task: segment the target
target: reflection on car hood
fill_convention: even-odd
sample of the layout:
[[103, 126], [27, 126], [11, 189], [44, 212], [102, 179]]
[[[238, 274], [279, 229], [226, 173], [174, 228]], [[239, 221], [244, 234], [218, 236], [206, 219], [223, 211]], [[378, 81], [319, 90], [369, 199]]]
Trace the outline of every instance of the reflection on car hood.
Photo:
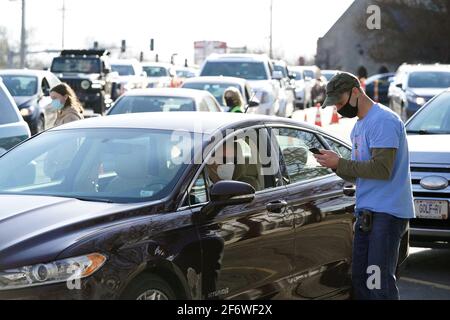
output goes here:
[[408, 137], [408, 142], [410, 153], [410, 163], [423, 163], [446, 164], [450, 164], [450, 135], [421, 135], [410, 134]]
[[23, 250], [29, 250], [36, 246], [46, 244], [47, 249], [41, 253], [41, 258], [50, 260], [54, 258], [48, 250], [48, 243], [55, 239], [55, 244], [52, 245], [53, 254], [57, 254], [67, 246], [63, 239], [77, 233], [81, 235], [89, 229], [91, 230], [123, 218], [131, 215], [148, 214], [150, 209], [140, 212], [129, 213], [131, 209], [142, 207], [142, 204], [118, 204], [82, 201], [76, 199], [44, 196], [8, 195], [0, 195], [1, 208], [0, 213], [0, 269], [11, 260], [18, 259], [16, 255], [20, 255]]
[[30, 103], [37, 98], [37, 95], [33, 95], [35, 96], [20, 96], [13, 97], [13, 98], [17, 105], [19, 109], [25, 107], [25, 106], [29, 106]]
[[409, 92], [410, 91], [415, 95], [419, 97], [433, 97], [438, 94], [444, 91], [446, 89], [442, 88], [409, 88]]

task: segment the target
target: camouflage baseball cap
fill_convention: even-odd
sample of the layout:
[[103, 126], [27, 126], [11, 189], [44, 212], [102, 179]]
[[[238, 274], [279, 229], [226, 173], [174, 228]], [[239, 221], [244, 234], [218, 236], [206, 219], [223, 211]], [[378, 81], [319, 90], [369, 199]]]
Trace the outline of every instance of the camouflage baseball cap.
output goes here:
[[326, 97], [322, 105], [322, 108], [335, 105], [340, 99], [342, 94], [349, 91], [355, 87], [360, 88], [361, 86], [360, 82], [356, 76], [350, 73], [344, 72], [340, 72], [330, 79], [327, 85], [326, 90]]

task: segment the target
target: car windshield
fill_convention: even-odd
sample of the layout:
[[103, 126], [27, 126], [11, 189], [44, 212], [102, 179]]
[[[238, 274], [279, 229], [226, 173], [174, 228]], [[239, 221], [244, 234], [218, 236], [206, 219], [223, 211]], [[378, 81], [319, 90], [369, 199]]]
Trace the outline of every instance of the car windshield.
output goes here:
[[223, 104], [223, 96], [224, 92], [227, 88], [232, 87], [236, 88], [244, 95], [242, 91], [242, 89], [239, 85], [230, 83], [185, 83], [182, 88], [186, 88], [200, 90], [204, 90], [210, 92], [216, 99], [219, 103], [219, 104]]
[[4, 83], [11, 95], [16, 97], [23, 96], [32, 96], [36, 94], [38, 89], [38, 81], [37, 77], [33, 76], [11, 75], [0, 75]]
[[207, 62], [202, 72], [201, 76], [227, 76], [232, 77], [243, 78], [247, 80], [267, 80], [268, 77], [265, 66], [263, 62], [248, 62], [218, 61], [211, 61]]
[[286, 68], [282, 67], [284, 66], [278, 65], [274, 65], [274, 70], [276, 71], [280, 71], [283, 75], [284, 78], [287, 78], [288, 76], [287, 71], [286, 73]]
[[450, 72], [428, 72], [423, 71], [419, 72], [415, 72], [411, 73], [409, 77], [408, 86], [412, 88], [446, 88], [450, 87]]
[[132, 65], [111, 65], [111, 69], [113, 72], [117, 72], [119, 75], [120, 76], [128, 76], [135, 75], [135, 73], [134, 69]]
[[109, 114], [112, 115], [116, 114], [150, 112], [162, 112], [185, 111], [195, 111], [195, 101], [191, 98], [164, 96], [124, 96], [114, 106]]
[[406, 127], [407, 133], [432, 134], [450, 134], [450, 92], [444, 92], [432, 100], [419, 111], [416, 116], [413, 117]]
[[310, 79], [315, 79], [315, 75], [313, 71], [311, 70], [304, 70], [304, 76], [307, 77], [312, 78]]
[[191, 152], [189, 139], [173, 139], [173, 131], [160, 130], [115, 128], [97, 129], [59, 130], [47, 132], [36, 137], [0, 157], [0, 194], [54, 196], [118, 203], [128, 203], [158, 200], [169, 195], [189, 163]]
[[100, 73], [100, 60], [93, 58], [68, 58], [63, 57], [59, 58], [54, 59], [51, 67], [51, 71], [55, 73]]
[[144, 65], [143, 69], [146, 73], [148, 77], [165, 77], [169, 76], [168, 71], [167, 69], [163, 67], [145, 66]]
[[176, 70], [176, 73], [178, 77], [185, 78], [190, 78], [195, 77], [195, 74], [192, 72], [188, 70]]
[[292, 70], [291, 72], [295, 74], [295, 80], [303, 80], [303, 78], [302, 71], [300, 70]]

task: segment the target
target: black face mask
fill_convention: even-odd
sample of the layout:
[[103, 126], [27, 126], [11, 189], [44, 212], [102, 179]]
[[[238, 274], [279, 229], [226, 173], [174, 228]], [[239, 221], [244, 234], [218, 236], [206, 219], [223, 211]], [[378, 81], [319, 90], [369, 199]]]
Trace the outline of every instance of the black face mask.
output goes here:
[[340, 115], [346, 118], [353, 118], [357, 116], [358, 112], [358, 100], [357, 98], [356, 106], [352, 106], [350, 103], [351, 95], [352, 97], [352, 91], [347, 102], [338, 112]]
[[229, 107], [233, 107], [235, 106], [234, 99], [230, 97], [226, 97], [225, 100], [227, 106]]

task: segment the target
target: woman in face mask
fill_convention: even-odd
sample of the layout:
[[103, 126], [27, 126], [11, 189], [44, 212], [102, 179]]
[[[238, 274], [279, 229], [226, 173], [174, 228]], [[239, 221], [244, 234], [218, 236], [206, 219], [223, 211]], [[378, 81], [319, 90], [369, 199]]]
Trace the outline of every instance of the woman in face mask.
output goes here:
[[51, 89], [50, 93], [50, 97], [52, 98], [51, 106], [57, 110], [57, 117], [53, 126], [57, 126], [71, 122], [83, 119], [83, 108], [80, 103], [74, 91], [65, 83], [61, 83]]
[[243, 113], [243, 109], [244, 105], [242, 96], [238, 89], [233, 87], [230, 87], [225, 90], [223, 95], [225, 106], [230, 107], [229, 112], [238, 113]]

